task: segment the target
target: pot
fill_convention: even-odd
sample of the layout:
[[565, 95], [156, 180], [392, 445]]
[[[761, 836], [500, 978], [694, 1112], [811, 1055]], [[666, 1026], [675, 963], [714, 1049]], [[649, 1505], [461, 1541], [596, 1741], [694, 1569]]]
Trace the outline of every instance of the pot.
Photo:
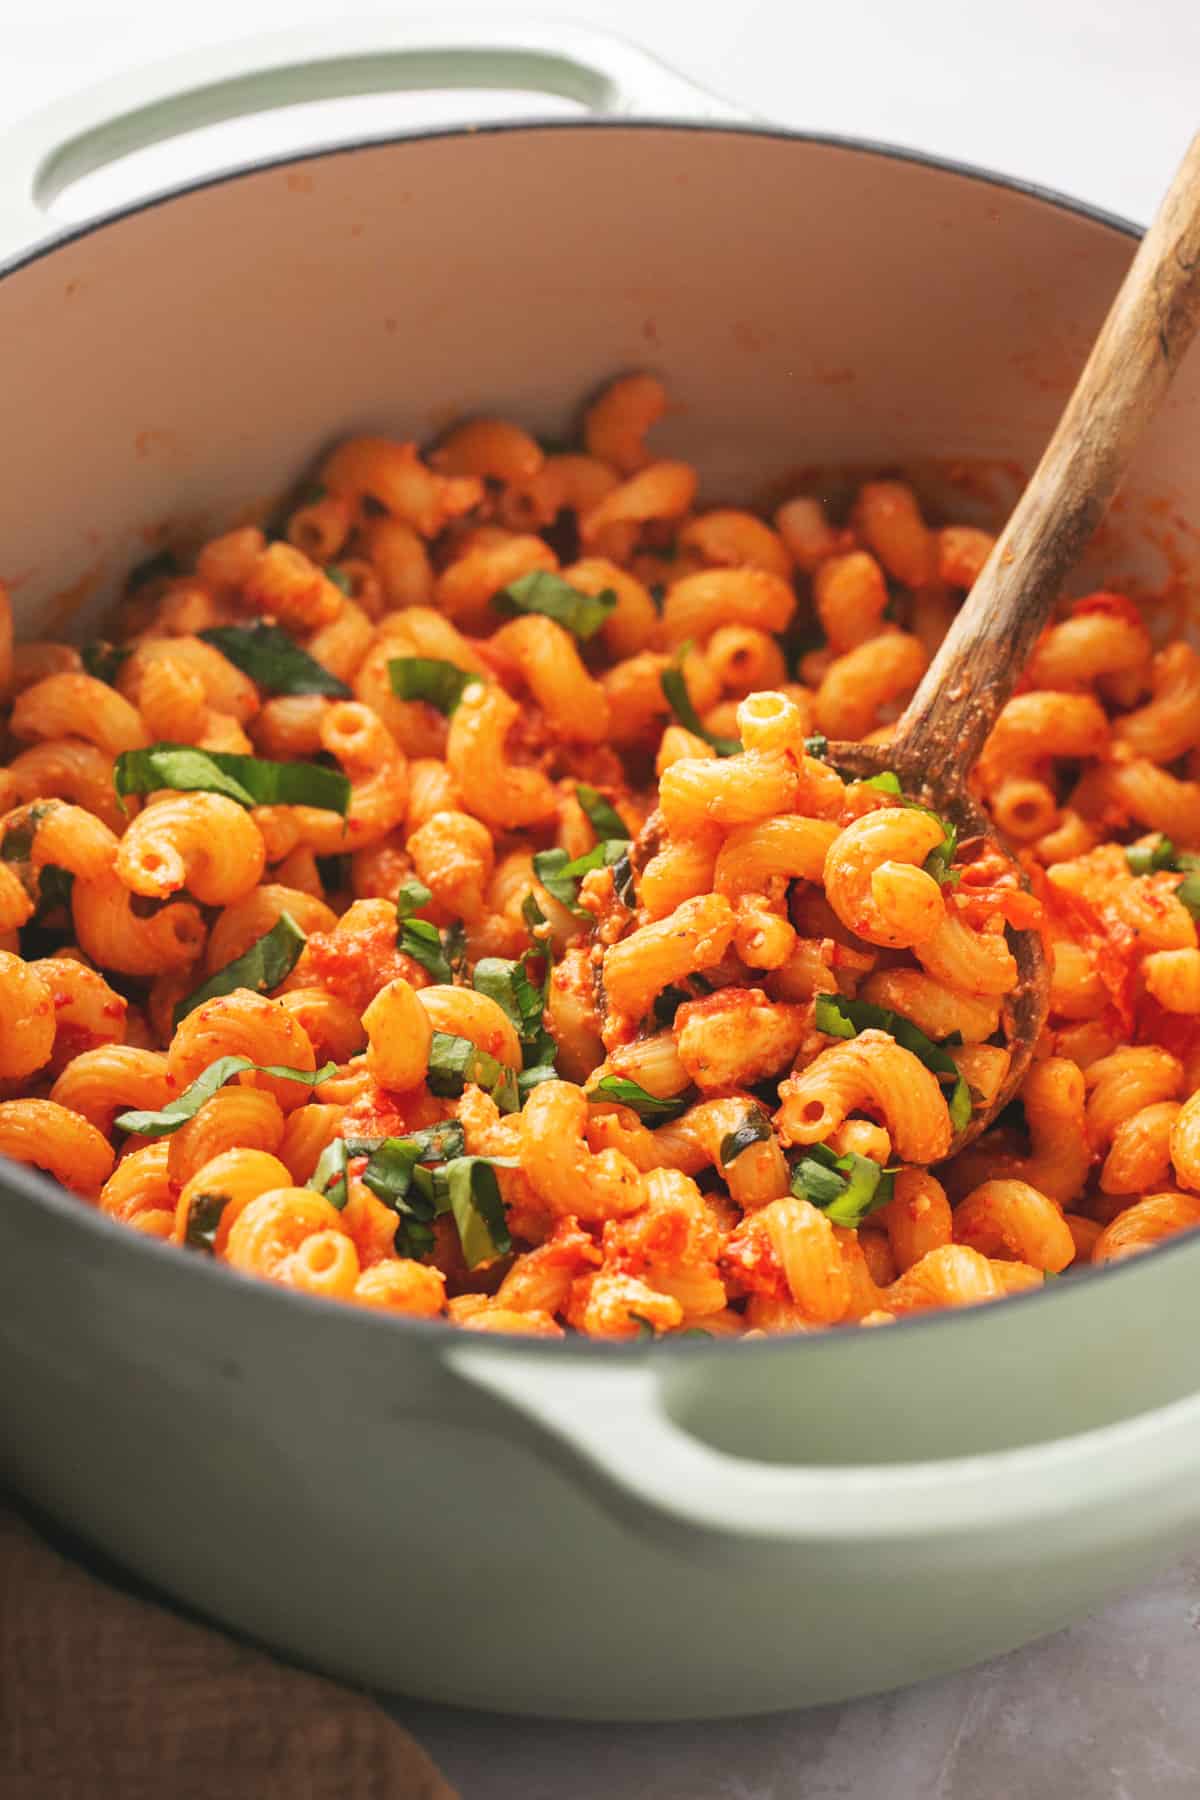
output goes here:
[[[330, 1674], [436, 1701], [582, 1719], [708, 1717], [841, 1699], [964, 1666], [1058, 1627], [1176, 1551], [1200, 1521], [1200, 1335], [1192, 1328], [1200, 1239], [1029, 1296], [872, 1330], [750, 1343], [611, 1345], [476, 1337], [276, 1291], [119, 1227], [28, 1169], [9, 1164], [0, 1181], [0, 1430], [8, 1479], [36, 1504], [168, 1595]], [[27, 636], [83, 630], [164, 521], [217, 528], [288, 481], [335, 435], [377, 428], [424, 437], [455, 412], [495, 411], [559, 435], [583, 392], [622, 367], [653, 365], [679, 402], [659, 441], [696, 461], [711, 495], [744, 497], [789, 464], [907, 465], [956, 490], [955, 511], [986, 517], [989, 487], [970, 473], [1034, 462], [1135, 246], [1134, 228], [1050, 194], [904, 152], [750, 125], [631, 48], [575, 32], [470, 45], [442, 27], [423, 41], [381, 23], [356, 44], [337, 29], [210, 52], [126, 79], [25, 126], [2, 146], [0, 220], [15, 250], [0, 278], [0, 367], [7, 400], [0, 542]], [[118, 152], [215, 118], [320, 95], [433, 85], [541, 88], [582, 101], [598, 118], [389, 137], [276, 160], [53, 234], [41, 208], [66, 181]], [[1192, 361], [1144, 446], [1104, 550], [1103, 568], [1151, 584], [1187, 550], [1178, 516], [1200, 514], [1200, 362]]]

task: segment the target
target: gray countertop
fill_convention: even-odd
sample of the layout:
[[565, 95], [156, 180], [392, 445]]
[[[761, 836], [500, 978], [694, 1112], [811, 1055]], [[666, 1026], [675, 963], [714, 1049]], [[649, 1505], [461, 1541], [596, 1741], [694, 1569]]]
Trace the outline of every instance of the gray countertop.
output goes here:
[[[761, 1719], [705, 1725], [611, 1727], [514, 1720], [400, 1702], [394, 1708], [471, 1800], [917, 1800], [1196, 1800], [1200, 1787], [1200, 1557], [1074, 1628], [971, 1672], [872, 1700]], [[740, 7], [699, 8], [687, 0], [560, 0], [532, 10], [620, 30], [756, 114], [802, 128], [866, 135], [976, 162], [1058, 188], [1128, 216], [1146, 219], [1200, 113], [1200, 9], [1195, 0], [1012, 0], [990, 8], [954, 0], [840, 0], [835, 8], [794, 0], [742, 0]], [[5, 45], [0, 124], [111, 72], [202, 43], [332, 16], [323, 0], [208, 0], [201, 12], [148, 0], [44, 0], [38, 9], [0, 3]], [[423, 123], [520, 108], [456, 98], [361, 102], [352, 121], [343, 104], [307, 107], [159, 152], [134, 175], [94, 177], [67, 200], [76, 217], [145, 183], [403, 118]], [[404, 0], [355, 0], [357, 16], [402, 17]], [[468, 12], [485, 23], [524, 9], [477, 2]]]

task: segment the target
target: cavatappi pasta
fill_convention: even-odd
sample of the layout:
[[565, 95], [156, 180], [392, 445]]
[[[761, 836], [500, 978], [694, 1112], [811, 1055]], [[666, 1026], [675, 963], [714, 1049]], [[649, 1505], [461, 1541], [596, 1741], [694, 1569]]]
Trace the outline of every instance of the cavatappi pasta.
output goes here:
[[[802, 491], [766, 515], [698, 500], [696, 471], [647, 442], [668, 398], [652, 375], [616, 380], [586, 410], [580, 444], [552, 452], [510, 420], [471, 419], [428, 450], [374, 436], [341, 443], [270, 529], [245, 526], [133, 572], [108, 643], [11, 645], [11, 606], [0, 605], [0, 686], [7, 703], [7, 765], [0, 778], [0, 1154], [33, 1165], [129, 1228], [310, 1294], [480, 1330], [625, 1339], [680, 1331], [728, 1338], [890, 1321], [914, 1311], [989, 1301], [1200, 1226], [1200, 656], [1184, 641], [1156, 644], [1136, 604], [1112, 592], [1061, 605], [971, 779], [1029, 880], [986, 844], [957, 844], [945, 821], [905, 802], [893, 777], [847, 781], [827, 758], [827, 738], [886, 738], [992, 543], [977, 527], [929, 521], [903, 482], [867, 481], [842, 518]], [[1041, 929], [1054, 969], [1049, 1022], [1019, 1097], [984, 1138], [950, 1157], [955, 1134], [1006, 1083], [1006, 1011], [1017, 977], [1005, 926]]]

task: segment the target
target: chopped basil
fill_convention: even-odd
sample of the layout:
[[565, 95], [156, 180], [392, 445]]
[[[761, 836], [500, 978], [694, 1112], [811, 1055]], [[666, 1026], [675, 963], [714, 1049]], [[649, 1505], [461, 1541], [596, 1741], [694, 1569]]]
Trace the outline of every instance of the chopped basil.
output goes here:
[[871, 1159], [852, 1152], [839, 1156], [822, 1143], [810, 1147], [793, 1168], [791, 1186], [794, 1195], [808, 1199], [822, 1210], [833, 1224], [854, 1229], [870, 1214], [888, 1203], [893, 1193], [893, 1171], [883, 1169]]
[[588, 1091], [587, 1097], [591, 1102], [602, 1101], [616, 1102], [633, 1110], [644, 1123], [662, 1124], [679, 1117], [693, 1102], [688, 1095], [679, 1095], [662, 1098], [652, 1095], [634, 1081], [613, 1075], [606, 1075]]
[[81, 658], [85, 671], [94, 678], [112, 686], [120, 668], [133, 653], [132, 647], [127, 645], [115, 645], [103, 640], [96, 640], [84, 646], [81, 651]]
[[710, 744], [720, 757], [738, 754], [742, 748], [739, 739], [723, 737], [705, 730], [696, 712], [688, 691], [682, 669], [677, 666], [663, 670], [660, 680], [662, 691], [678, 721], [686, 729]]
[[306, 936], [291, 916], [284, 910], [272, 928], [253, 943], [243, 954], [226, 965], [176, 1005], [172, 1016], [175, 1028], [195, 1008], [211, 999], [243, 988], [261, 994], [269, 993], [281, 983], [293, 969], [307, 941]]
[[540, 1079], [555, 1079], [553, 1064], [557, 1049], [557, 1043], [545, 1027], [546, 990], [532, 981], [528, 975], [527, 960], [543, 955], [540, 948], [515, 961], [492, 957], [481, 958], [475, 965], [472, 979], [475, 989], [493, 1000], [513, 1023], [521, 1043], [525, 1071], [531, 1074], [540, 1069], [549, 1070]]
[[392, 691], [401, 700], [419, 700], [428, 703], [448, 717], [455, 711], [467, 687], [483, 679], [477, 672], [466, 670], [447, 660], [417, 657], [391, 658], [387, 665]]
[[638, 1327], [637, 1337], [636, 1341], [640, 1342], [654, 1340], [657, 1334], [652, 1323], [641, 1315], [631, 1311], [628, 1315], [630, 1321], [636, 1323]]
[[732, 1132], [726, 1135], [720, 1146], [720, 1164], [726, 1168], [753, 1144], [770, 1140], [772, 1133], [769, 1121], [758, 1106], [747, 1111], [741, 1124]]
[[936, 814], [931, 814], [944, 828], [943, 839], [928, 853], [923, 865], [924, 871], [933, 877], [942, 886], [957, 886], [961, 878], [960, 872], [952, 867], [953, 859], [957, 849], [957, 827], [951, 822], [947, 822]]
[[420, 964], [441, 984], [452, 984], [455, 972], [448, 943], [432, 922], [411, 917], [416, 911], [428, 904], [432, 897], [431, 890], [418, 880], [411, 878], [401, 883], [396, 896], [397, 922], [397, 947]]
[[624, 840], [629, 842], [630, 832], [620, 815], [608, 800], [599, 794], [597, 790], [584, 783], [577, 783], [575, 791], [576, 798], [596, 833], [598, 839]]
[[618, 604], [617, 594], [608, 588], [595, 596], [576, 590], [559, 575], [549, 571], [533, 571], [511, 582], [493, 597], [493, 604], [497, 611], [508, 614], [539, 614], [549, 617], [582, 641], [589, 639], [598, 631]]
[[804, 741], [804, 748], [807, 754], [815, 758], [824, 760], [827, 756], [829, 745], [828, 738], [823, 734], [818, 733], [807, 737]]
[[414, 1257], [425, 1254], [432, 1246], [432, 1208], [423, 1194], [413, 1192], [413, 1174], [421, 1163], [439, 1163], [460, 1155], [466, 1145], [462, 1128], [456, 1120], [449, 1120], [402, 1138], [374, 1139], [351, 1139], [346, 1141], [347, 1156], [367, 1155], [361, 1179], [371, 1192], [398, 1215], [394, 1244], [398, 1255]]
[[1136, 876], [1142, 876], [1161, 871], [1174, 870], [1177, 866], [1175, 845], [1169, 837], [1161, 836], [1156, 844], [1127, 846], [1124, 852], [1129, 871]]
[[118, 1115], [114, 1123], [125, 1132], [155, 1139], [171, 1134], [192, 1118], [213, 1095], [237, 1074], [249, 1070], [315, 1087], [324, 1082], [337, 1072], [337, 1064], [329, 1061], [313, 1073], [282, 1066], [256, 1064], [246, 1057], [230, 1055], [218, 1059], [208, 1066], [182, 1094], [158, 1111], [129, 1111]]
[[469, 1268], [509, 1253], [512, 1246], [495, 1167], [517, 1167], [515, 1159], [463, 1156], [432, 1169], [419, 1164], [414, 1170], [414, 1185], [431, 1205], [434, 1215], [450, 1212], [455, 1220], [463, 1255]]
[[578, 857], [569, 859], [565, 850], [558, 848], [537, 852], [533, 859], [534, 872], [537, 879], [552, 897], [578, 917], [590, 919], [591, 915], [578, 901], [578, 882], [582, 876], [600, 868], [617, 864], [625, 854], [629, 839], [606, 839]]
[[614, 891], [619, 901], [630, 910], [636, 909], [638, 901], [631, 860], [627, 850], [612, 866]]
[[927, 814], [943, 830], [942, 840], [930, 851], [923, 864], [924, 870], [942, 885], [956, 886], [961, 878], [959, 872], [951, 867], [957, 848], [957, 828], [931, 809], [906, 797], [903, 792], [899, 778], [894, 771], [885, 770], [874, 776], [863, 780], [859, 785], [883, 792], [898, 799], [905, 808]]
[[1188, 852], [1179, 852], [1171, 839], [1163, 835], [1155, 845], [1127, 846], [1124, 853], [1130, 872], [1137, 877], [1165, 871], [1184, 874], [1184, 878], [1175, 890], [1176, 897], [1188, 910], [1194, 919], [1200, 919], [1200, 855]]
[[325, 574], [328, 580], [344, 594], [349, 597], [352, 592], [352, 583], [351, 579], [342, 568], [335, 564], [325, 566]]
[[344, 698], [351, 696], [351, 688], [299, 647], [283, 629], [275, 625], [259, 621], [247, 626], [218, 626], [201, 631], [198, 635], [217, 650], [266, 692], [273, 695], [294, 695], [313, 694]]
[[305, 1185], [325, 1198], [339, 1211], [343, 1210], [348, 1200], [347, 1172], [349, 1156], [349, 1149], [345, 1139], [336, 1136], [323, 1150], [308, 1181]]
[[453, 1034], [435, 1031], [432, 1035], [426, 1079], [431, 1092], [443, 1097], [457, 1097], [469, 1082], [478, 1085], [494, 1099], [502, 1112], [516, 1111], [520, 1107], [516, 1072], [508, 1068], [491, 1055], [478, 1049], [470, 1040]]
[[185, 1247], [213, 1254], [215, 1250], [215, 1241], [223, 1213], [231, 1197], [222, 1193], [202, 1193], [193, 1197], [189, 1204], [186, 1222], [184, 1242]]
[[879, 1007], [867, 1002], [827, 993], [816, 996], [814, 1021], [819, 1031], [841, 1039], [852, 1039], [866, 1029], [877, 1029], [886, 1033], [915, 1056], [934, 1073], [953, 1077], [948, 1109], [952, 1128], [958, 1134], [970, 1121], [973, 1109], [971, 1091], [947, 1050], [933, 1041], [908, 1019], [890, 1009]]
[[306, 762], [280, 763], [234, 753], [201, 750], [194, 746], [162, 743], [121, 753], [114, 764], [114, 787], [118, 796], [168, 789], [221, 793], [247, 807], [266, 805], [306, 805], [346, 815], [351, 795], [351, 783], [342, 772]]
[[75, 880], [74, 873], [58, 866], [47, 864], [41, 870], [39, 876], [37, 902], [37, 914], [41, 915], [59, 908], [70, 908]]
[[1195, 870], [1186, 875], [1175, 891], [1176, 897], [1187, 909], [1194, 919], [1200, 920], [1200, 870]]
[[34, 840], [41, 823], [53, 809], [54, 802], [34, 802], [18, 821], [7, 827], [0, 843], [0, 860], [12, 863], [27, 863], [31, 858]]

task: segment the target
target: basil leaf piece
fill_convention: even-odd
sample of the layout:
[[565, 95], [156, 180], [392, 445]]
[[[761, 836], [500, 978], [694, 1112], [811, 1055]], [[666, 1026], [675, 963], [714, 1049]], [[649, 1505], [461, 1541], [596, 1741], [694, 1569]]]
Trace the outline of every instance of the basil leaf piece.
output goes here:
[[614, 590], [606, 589], [595, 597], [574, 588], [558, 574], [546, 571], [533, 571], [508, 584], [493, 597], [492, 604], [498, 612], [505, 614], [539, 614], [549, 617], [582, 641], [590, 639], [602, 626], [618, 604], [618, 597]]
[[608, 800], [586, 783], [576, 783], [575, 796], [599, 839], [630, 841], [630, 832], [620, 815]]
[[640, 1342], [654, 1340], [657, 1334], [652, 1323], [639, 1314], [631, 1312], [627, 1315], [631, 1321], [636, 1323], [638, 1327], [636, 1341]]
[[578, 882], [583, 875], [603, 867], [616, 865], [626, 853], [627, 839], [606, 839], [578, 857], [569, 859], [565, 850], [557, 848], [537, 852], [532, 860], [535, 876], [550, 895], [578, 917], [590, 920], [592, 915], [578, 901]]
[[404, 922], [432, 900], [432, 890], [416, 878], [410, 877], [400, 882], [396, 897], [396, 905], [398, 920]]
[[189, 1204], [185, 1229], [184, 1243], [185, 1247], [211, 1254], [215, 1253], [215, 1241], [223, 1213], [231, 1197], [221, 1193], [202, 1193], [193, 1197]]
[[1136, 876], [1142, 876], [1155, 872], [1172, 869], [1176, 854], [1174, 842], [1168, 837], [1162, 836], [1155, 845], [1126, 846], [1124, 853], [1130, 873]]
[[503, 1202], [495, 1172], [495, 1167], [518, 1167], [516, 1159], [463, 1156], [432, 1169], [419, 1165], [413, 1174], [417, 1188], [428, 1197], [435, 1215], [450, 1212], [454, 1217], [464, 1258], [468, 1266], [472, 1268], [508, 1253], [512, 1247]]
[[330, 1061], [314, 1072], [301, 1071], [283, 1066], [256, 1064], [246, 1057], [230, 1055], [218, 1059], [208, 1066], [184, 1092], [161, 1109], [154, 1111], [129, 1111], [118, 1115], [114, 1122], [122, 1131], [154, 1139], [171, 1134], [192, 1118], [209, 1099], [237, 1074], [249, 1070], [315, 1087], [337, 1074], [337, 1065]]
[[508, 1068], [488, 1053], [481, 1051], [468, 1039], [452, 1034], [435, 1031], [432, 1035], [426, 1079], [431, 1092], [442, 1097], [455, 1097], [461, 1094], [468, 1083], [474, 1083], [491, 1095], [502, 1112], [514, 1112], [520, 1107], [516, 1072]]
[[192, 746], [162, 743], [120, 753], [114, 765], [114, 787], [118, 797], [166, 789], [220, 793], [249, 808], [261, 805], [307, 805], [345, 815], [349, 805], [352, 785], [342, 772], [306, 762], [280, 763], [234, 753], [205, 751]]
[[828, 738], [823, 734], [818, 733], [807, 737], [804, 741], [805, 752], [812, 757], [823, 760], [827, 757], [829, 745]]
[[960, 872], [951, 867], [957, 848], [957, 827], [933, 810], [905, 796], [898, 776], [892, 770], [884, 770], [875, 776], [862, 780], [860, 785], [880, 791], [898, 799], [904, 808], [927, 814], [939, 827], [943, 833], [942, 840], [928, 853], [922, 868], [942, 886], [957, 886], [961, 878]]
[[280, 985], [294, 967], [307, 941], [306, 936], [289, 913], [283, 911], [272, 928], [253, 943], [243, 954], [226, 965], [176, 1005], [171, 1019], [175, 1027], [197, 1007], [209, 1000], [243, 988], [259, 994], [268, 993]]
[[325, 567], [324, 572], [328, 580], [342, 592], [348, 598], [352, 592], [352, 580], [341, 567], [336, 564], [330, 564]]
[[393, 1245], [400, 1256], [421, 1257], [433, 1247], [432, 1208], [427, 1199], [413, 1188], [413, 1171], [423, 1163], [437, 1163], [460, 1155], [466, 1145], [462, 1128], [457, 1120], [448, 1120], [402, 1138], [346, 1140], [348, 1156], [368, 1155], [361, 1179], [371, 1192], [398, 1215]]
[[310, 1177], [305, 1185], [323, 1197], [340, 1212], [346, 1206], [348, 1199], [348, 1184], [347, 1177], [349, 1150], [345, 1139], [335, 1137], [323, 1150]]
[[20, 820], [7, 827], [0, 842], [0, 860], [11, 863], [28, 863], [31, 858], [34, 840], [41, 823], [53, 808], [55, 802], [35, 802]]
[[632, 911], [638, 907], [638, 900], [632, 866], [627, 850], [613, 865], [613, 874], [614, 892], [621, 903]]
[[772, 1133], [769, 1121], [758, 1106], [748, 1110], [741, 1124], [732, 1132], [726, 1135], [722, 1141], [719, 1154], [721, 1166], [726, 1168], [747, 1149], [756, 1143], [767, 1141], [771, 1138]]
[[515, 961], [491, 957], [482, 958], [474, 965], [473, 982], [475, 989], [493, 1000], [513, 1023], [522, 1045], [524, 1068], [529, 1073], [539, 1066], [549, 1066], [549, 1073], [541, 1079], [555, 1078], [553, 1064], [558, 1046], [544, 1024], [545, 990], [530, 979], [526, 961], [543, 953], [538, 949]]
[[47, 864], [43, 866], [39, 874], [36, 916], [62, 908], [70, 908], [75, 878], [74, 873], [56, 865]]
[[275, 695], [317, 694], [343, 698], [351, 697], [351, 688], [298, 646], [283, 628], [260, 621], [245, 627], [221, 626], [205, 629], [197, 635], [211, 645], [266, 692]]
[[894, 1171], [882, 1169], [875, 1161], [852, 1152], [839, 1157], [824, 1144], [812, 1145], [793, 1169], [791, 1185], [793, 1194], [808, 1199], [822, 1210], [833, 1224], [855, 1229], [870, 1214], [888, 1203], [894, 1191]]
[[121, 667], [133, 653], [131, 645], [115, 645], [103, 640], [96, 640], [82, 647], [80, 654], [84, 669], [90, 676], [112, 686]]
[[421, 700], [433, 706], [445, 716], [450, 716], [456, 709], [466, 688], [484, 679], [480, 674], [463, 669], [451, 662], [440, 659], [413, 657], [391, 658], [387, 665], [392, 691], [401, 700]]
[[814, 1021], [818, 1030], [841, 1039], [852, 1039], [866, 1029], [880, 1029], [917, 1057], [925, 1066], [938, 1075], [948, 1075], [953, 1078], [948, 1107], [951, 1126], [956, 1133], [964, 1129], [972, 1117], [973, 1105], [970, 1088], [946, 1049], [933, 1041], [908, 1019], [890, 1009], [832, 994], [820, 994], [815, 998]]
[[[443, 935], [432, 922], [411, 917], [415, 912], [429, 903], [432, 898], [431, 890], [416, 878], [409, 878], [400, 884], [396, 898], [398, 925], [396, 942], [399, 949], [419, 963], [441, 984], [452, 985], [456, 969], [456, 959], [450, 939], [453, 926]], [[461, 923], [457, 929], [462, 934]]]
[[660, 678], [661, 689], [679, 723], [686, 729], [710, 744], [721, 758], [741, 753], [742, 745], [738, 739], [724, 737], [705, 731], [689, 695], [682, 669], [676, 666], [663, 671]]
[[613, 1075], [606, 1075], [588, 1091], [587, 1098], [591, 1101], [613, 1101], [634, 1110], [643, 1123], [665, 1123], [678, 1117], [693, 1103], [689, 1095], [680, 1095], [663, 1098], [652, 1095], [634, 1081]]
[[1184, 879], [1175, 890], [1176, 898], [1184, 905], [1195, 920], [1200, 920], [1200, 871], [1194, 871], [1187, 874]]

